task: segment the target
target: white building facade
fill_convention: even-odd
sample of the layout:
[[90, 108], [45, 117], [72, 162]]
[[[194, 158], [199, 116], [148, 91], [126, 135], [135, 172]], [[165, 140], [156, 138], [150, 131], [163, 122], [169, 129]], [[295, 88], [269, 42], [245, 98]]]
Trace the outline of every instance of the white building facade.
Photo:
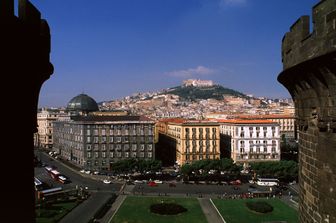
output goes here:
[[68, 114], [64, 112], [57, 110], [53, 110], [43, 109], [37, 113], [37, 120], [38, 128], [37, 126], [38, 131], [34, 135], [34, 142], [35, 146], [40, 148], [51, 149], [53, 145], [53, 123], [54, 121], [63, 120], [69, 120], [70, 118]]
[[278, 123], [267, 120], [220, 120], [220, 133], [225, 136], [228, 141], [227, 145], [229, 145], [231, 152], [231, 158], [235, 161], [233, 162], [244, 163], [266, 161], [280, 161], [280, 128]]

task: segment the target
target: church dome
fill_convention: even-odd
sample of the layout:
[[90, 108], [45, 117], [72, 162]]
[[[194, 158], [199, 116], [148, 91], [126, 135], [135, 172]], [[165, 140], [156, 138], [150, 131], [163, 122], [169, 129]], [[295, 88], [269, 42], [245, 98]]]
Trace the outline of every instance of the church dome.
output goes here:
[[67, 110], [69, 111], [82, 112], [86, 112], [99, 111], [98, 105], [94, 99], [89, 96], [85, 94], [81, 94], [73, 98], [68, 102], [67, 106]]

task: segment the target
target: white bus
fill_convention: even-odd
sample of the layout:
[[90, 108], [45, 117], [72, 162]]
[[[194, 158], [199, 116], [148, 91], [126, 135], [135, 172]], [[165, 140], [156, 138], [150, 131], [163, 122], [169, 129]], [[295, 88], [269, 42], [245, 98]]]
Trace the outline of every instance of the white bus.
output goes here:
[[279, 180], [275, 178], [258, 178], [256, 183], [258, 184], [256, 185], [263, 186], [278, 186], [279, 184]]

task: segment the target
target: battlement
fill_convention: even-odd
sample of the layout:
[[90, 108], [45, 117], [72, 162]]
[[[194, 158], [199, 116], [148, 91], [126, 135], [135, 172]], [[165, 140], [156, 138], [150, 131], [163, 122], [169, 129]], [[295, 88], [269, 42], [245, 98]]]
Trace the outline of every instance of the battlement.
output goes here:
[[283, 68], [284, 70], [294, 66], [302, 62], [325, 54], [336, 50], [336, 0], [322, 0], [313, 7], [312, 24], [313, 22], [313, 30], [310, 34], [310, 17], [306, 15], [301, 17], [290, 27], [290, 31], [285, 34], [282, 41], [282, 56]]

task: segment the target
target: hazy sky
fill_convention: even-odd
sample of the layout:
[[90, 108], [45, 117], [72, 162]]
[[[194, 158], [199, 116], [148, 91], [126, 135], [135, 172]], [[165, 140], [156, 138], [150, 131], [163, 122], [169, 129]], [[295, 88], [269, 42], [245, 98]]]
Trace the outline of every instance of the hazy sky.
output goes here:
[[257, 96], [276, 97], [290, 97], [285, 88], [277, 82], [277, 76], [282, 71], [281, 56], [281, 41], [283, 36], [300, 16], [306, 14], [310, 15], [312, 6], [319, 0], [96, 0], [32, 0], [33, 4], [42, 12], [42, 17], [48, 20], [51, 29], [52, 41], [51, 60], [55, 68], [54, 74], [43, 85], [38, 106], [64, 106], [73, 97], [83, 92], [91, 96], [99, 102], [123, 97], [138, 92], [153, 91], [179, 85], [184, 79], [193, 78], [208, 79], [227, 87]]

